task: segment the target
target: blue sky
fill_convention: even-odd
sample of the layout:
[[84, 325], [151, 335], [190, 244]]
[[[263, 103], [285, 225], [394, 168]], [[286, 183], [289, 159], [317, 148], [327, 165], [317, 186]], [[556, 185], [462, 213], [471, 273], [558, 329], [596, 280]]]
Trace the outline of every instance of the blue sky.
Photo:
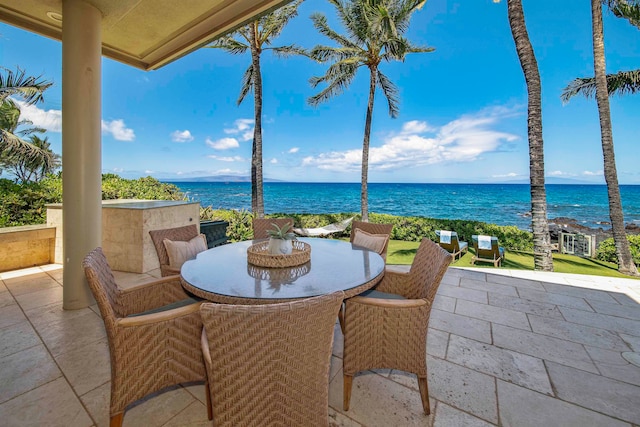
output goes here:
[[[400, 116], [391, 120], [382, 93], [377, 91], [371, 138], [369, 182], [498, 182], [529, 179], [526, 116], [526, 87], [508, 24], [506, 1], [497, 4], [490, 0], [430, 0], [413, 18], [407, 36], [414, 44], [434, 47], [436, 52], [409, 55], [404, 62], [383, 63], [380, 69], [400, 87]], [[201, 49], [157, 71], [146, 72], [103, 58], [103, 170], [131, 178], [150, 175], [162, 180], [217, 175], [249, 175], [253, 121], [253, 97], [249, 94], [241, 106], [236, 106], [241, 77], [250, 60], [249, 55], [233, 56], [217, 49]], [[368, 70], [363, 68], [345, 93], [314, 109], [305, 100], [317, 92], [308, 84], [309, 77], [322, 75], [327, 66], [302, 57], [278, 59], [266, 51], [262, 58], [263, 84], [263, 139], [264, 177], [299, 182], [360, 182], [360, 159], [368, 90]], [[559, 97], [562, 89], [575, 77], [593, 75], [589, 2], [576, 0], [556, 1], [524, 0], [525, 18], [540, 68], [543, 90], [543, 127], [547, 176], [604, 184], [599, 124], [595, 101], [577, 97], [564, 106]], [[61, 43], [0, 23], [0, 65], [11, 68], [19, 66], [32, 75], [42, 75], [56, 84], [46, 92], [44, 103], [23, 109], [23, 116], [44, 127], [55, 151], [61, 153]], [[639, 154], [640, 100], [639, 95], [611, 98], [611, 110], [619, 183], [640, 184]], [[608, 72], [640, 68], [640, 32], [625, 21], [605, 13], [605, 48]], [[330, 42], [315, 31], [309, 17], [314, 11], [326, 14], [335, 29], [342, 33], [329, 3], [319, 0], [307, 0], [274, 45], [294, 43], [307, 48]]]

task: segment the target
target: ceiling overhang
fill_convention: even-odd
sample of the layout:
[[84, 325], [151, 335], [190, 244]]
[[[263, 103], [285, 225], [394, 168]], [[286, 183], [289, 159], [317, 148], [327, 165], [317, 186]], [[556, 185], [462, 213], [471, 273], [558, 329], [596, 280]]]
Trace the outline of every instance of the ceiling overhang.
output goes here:
[[[88, 0], [86, 1], [102, 12], [102, 54], [107, 57], [144, 70], [151, 70], [159, 68], [191, 52], [219, 37], [290, 1], [285, 0]], [[50, 17], [62, 16], [62, 0], [0, 0], [0, 21], [58, 40], [62, 40], [62, 23]]]

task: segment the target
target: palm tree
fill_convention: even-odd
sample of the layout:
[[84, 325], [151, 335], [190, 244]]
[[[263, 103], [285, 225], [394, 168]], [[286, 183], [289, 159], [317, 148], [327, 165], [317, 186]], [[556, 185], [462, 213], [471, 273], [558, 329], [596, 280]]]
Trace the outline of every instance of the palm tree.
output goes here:
[[53, 84], [44, 80], [40, 77], [26, 76], [25, 71], [18, 68], [15, 73], [9, 69], [0, 66], [0, 152], [6, 155], [19, 154], [39, 157], [46, 162], [51, 161], [47, 153], [26, 141], [20, 137], [32, 132], [16, 134], [16, 128], [21, 125], [29, 123], [19, 121], [20, 109], [9, 96], [18, 96], [29, 105], [43, 101], [43, 92]]
[[314, 88], [323, 83], [327, 84], [326, 88], [310, 98], [309, 103], [315, 106], [343, 92], [354, 79], [359, 68], [366, 66], [369, 70], [369, 95], [366, 115], [362, 155], [361, 192], [361, 212], [363, 221], [368, 221], [368, 162], [371, 125], [376, 87], [381, 89], [388, 102], [388, 113], [393, 118], [397, 117], [399, 110], [398, 90], [394, 83], [379, 70], [380, 62], [395, 60], [403, 61], [407, 53], [432, 52], [433, 48], [413, 46], [403, 35], [409, 27], [411, 14], [422, 7], [427, 0], [357, 0], [346, 2], [339, 0], [329, 0], [335, 7], [339, 17], [346, 30], [347, 35], [342, 35], [330, 28], [324, 15], [317, 13], [311, 16], [315, 28], [321, 33], [337, 43], [340, 47], [333, 47], [318, 45], [312, 49], [310, 56], [320, 62], [333, 61], [322, 77], [314, 77], [309, 81]]
[[610, 214], [612, 229], [618, 260], [618, 269], [621, 273], [636, 276], [640, 275], [634, 263], [631, 255], [629, 242], [626, 235], [615, 160], [607, 83], [605, 60], [602, 9], [601, 0], [591, 0], [592, 16], [592, 26], [595, 82], [596, 86], [595, 95], [597, 103], [600, 122], [602, 147], [603, 151], [605, 180], [607, 184]]
[[233, 54], [242, 54], [250, 50], [251, 56], [251, 62], [243, 76], [240, 94], [236, 104], [240, 105], [250, 91], [254, 91], [254, 133], [252, 149], [251, 171], [252, 193], [252, 212], [258, 218], [264, 217], [262, 154], [262, 75], [260, 61], [261, 55], [264, 50], [272, 50], [277, 56], [288, 56], [294, 54], [305, 54], [304, 50], [294, 45], [275, 47], [270, 46], [274, 39], [278, 37], [289, 21], [297, 15], [297, 9], [302, 0], [299, 0], [262, 17], [226, 36], [222, 37], [206, 47], [211, 48], [219, 48]]
[[[640, 91], [640, 69], [635, 70], [625, 71], [606, 75], [607, 87], [609, 96], [616, 94], [623, 95], [636, 93]], [[615, 16], [626, 19], [636, 28], [640, 29], [640, 2], [636, 1], [632, 3], [619, 0], [604, 0], [604, 3], [611, 9]], [[574, 80], [565, 87], [561, 95], [562, 101], [566, 103], [573, 97], [577, 95], [582, 95], [587, 98], [591, 98], [595, 95], [596, 89], [596, 82], [594, 77], [581, 77]]]
[[541, 81], [537, 61], [527, 31], [521, 0], [507, 0], [508, 18], [516, 48], [527, 86], [528, 100], [528, 130], [530, 169], [530, 185], [532, 216], [532, 227], [534, 243], [534, 262], [536, 270], [553, 271], [553, 262], [547, 218], [547, 209], [544, 170], [544, 158], [542, 124], [541, 97]]
[[49, 174], [54, 172], [61, 167], [61, 160], [60, 156], [52, 151], [47, 137], [41, 138], [36, 135], [31, 135], [30, 139], [30, 143], [36, 147], [46, 152], [51, 160], [50, 162], [43, 162], [41, 157], [32, 157], [22, 154], [16, 154], [9, 156], [0, 156], [0, 166], [10, 171], [15, 176], [17, 180], [23, 183], [40, 181]]

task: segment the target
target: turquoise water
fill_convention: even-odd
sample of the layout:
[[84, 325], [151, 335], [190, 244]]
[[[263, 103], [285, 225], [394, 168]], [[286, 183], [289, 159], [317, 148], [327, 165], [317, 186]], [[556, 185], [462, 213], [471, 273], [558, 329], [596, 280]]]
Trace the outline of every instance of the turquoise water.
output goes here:
[[[404, 216], [422, 216], [438, 218], [477, 220], [502, 225], [515, 225], [522, 229], [530, 229], [530, 199], [529, 186], [525, 184], [402, 184], [370, 183], [369, 188], [369, 212]], [[336, 213], [360, 211], [360, 183], [287, 183], [279, 182], [264, 184], [264, 197], [265, 213]], [[548, 184], [547, 189], [548, 218], [565, 217], [573, 218], [587, 226], [608, 228], [609, 215], [606, 185], [576, 185]], [[175, 184], [191, 199], [200, 202], [202, 206], [224, 209], [251, 209], [251, 183], [220, 183], [180, 182]], [[620, 186], [625, 217], [625, 221], [640, 224], [640, 186]]]

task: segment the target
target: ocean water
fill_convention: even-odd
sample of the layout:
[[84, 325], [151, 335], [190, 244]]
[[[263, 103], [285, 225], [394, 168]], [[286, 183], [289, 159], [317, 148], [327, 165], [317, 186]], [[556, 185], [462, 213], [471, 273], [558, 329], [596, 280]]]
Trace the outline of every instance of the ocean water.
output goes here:
[[[531, 222], [529, 184], [445, 184], [369, 183], [369, 212], [408, 216], [421, 216], [437, 218], [476, 220], [503, 225], [513, 225], [529, 231]], [[265, 213], [327, 213], [360, 212], [360, 183], [296, 183], [274, 182], [264, 184], [264, 199]], [[572, 218], [586, 226], [608, 228], [609, 216], [607, 190], [605, 185], [579, 185], [547, 184], [548, 218], [567, 217]], [[174, 182], [189, 199], [200, 202], [202, 206], [211, 206], [217, 209], [251, 209], [251, 183], [234, 183]], [[627, 185], [620, 186], [625, 222], [640, 224], [640, 186]]]

